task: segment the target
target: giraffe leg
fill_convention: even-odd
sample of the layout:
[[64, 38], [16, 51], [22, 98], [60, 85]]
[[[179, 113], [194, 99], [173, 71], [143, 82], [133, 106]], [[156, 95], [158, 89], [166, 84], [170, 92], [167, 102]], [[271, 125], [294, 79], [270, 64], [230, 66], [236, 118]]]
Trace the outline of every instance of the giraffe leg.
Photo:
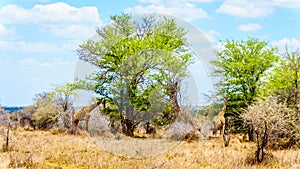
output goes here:
[[218, 127], [214, 121], [213, 123], [213, 127], [214, 125], [213, 130], [213, 135], [215, 138], [218, 131]]
[[214, 138], [215, 137], [218, 130], [217, 128], [214, 128], [213, 133]]
[[91, 114], [87, 113], [85, 118], [86, 122], [85, 126], [86, 124], [85, 128], [87, 132], [88, 131], [88, 127], [90, 115]]

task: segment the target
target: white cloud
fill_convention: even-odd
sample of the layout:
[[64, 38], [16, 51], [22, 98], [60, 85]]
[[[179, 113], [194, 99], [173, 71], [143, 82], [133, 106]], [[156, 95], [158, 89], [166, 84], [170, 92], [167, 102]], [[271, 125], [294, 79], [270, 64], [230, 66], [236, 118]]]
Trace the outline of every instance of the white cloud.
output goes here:
[[35, 5], [32, 9], [27, 9], [14, 5], [9, 5], [5, 6], [0, 9], [0, 22], [4, 24], [12, 24], [25, 23], [30, 24], [51, 25], [55, 25], [59, 24], [60, 25], [64, 24], [65, 25], [77, 23], [75, 24], [97, 24], [101, 22], [99, 17], [98, 12], [96, 7], [84, 7], [78, 8], [70, 6], [68, 4], [61, 2], [51, 4], [43, 5]]
[[[96, 27], [101, 25], [103, 23], [99, 17], [98, 11], [96, 7], [83, 7], [79, 8], [73, 7], [65, 3], [61, 2], [51, 4], [43, 5], [35, 5], [32, 9], [27, 9], [14, 5], [6, 5], [0, 9], [0, 23], [8, 25], [11, 24], [34, 24], [50, 30], [53, 35], [62, 37], [66, 38], [87, 38], [93, 35]], [[0, 32], [1, 35], [1, 29]]]
[[[39, 53], [59, 53], [74, 52], [78, 44], [84, 40], [91, 37], [96, 33], [95, 30], [102, 22], [100, 18], [96, 7], [84, 7], [78, 8], [70, 6], [65, 3], [59, 2], [57, 3], [42, 5], [36, 5], [32, 8], [28, 9], [14, 5], [7, 5], [1, 8], [0, 9], [0, 34], [1, 38], [0, 43], [0, 51], [28, 52]], [[30, 42], [27, 40], [19, 40], [22, 35], [18, 36], [14, 29], [27, 29], [27, 25], [35, 25], [39, 30], [35, 32], [43, 41], [37, 42]], [[53, 35], [64, 39], [57, 42], [50, 42], [46, 40], [49, 35]], [[73, 43], [69, 43], [70, 40]], [[65, 43], [67, 40], [68, 44]]]
[[226, 49], [225, 46], [226, 44], [223, 42], [218, 42], [215, 46], [214, 44], [214, 49], [218, 51], [221, 51]]
[[14, 28], [9, 28], [9, 29], [4, 26], [5, 25], [0, 24], [0, 35], [1, 37], [6, 36], [10, 36], [15, 35], [15, 31]]
[[203, 3], [207, 3], [212, 2], [217, 0], [182, 0], [180, 1], [194, 2]]
[[155, 3], [145, 6], [138, 5], [132, 8], [128, 8], [124, 11], [128, 12], [139, 13], [137, 14], [146, 13], [158, 13], [165, 14], [182, 18], [188, 21], [191, 21], [204, 18], [208, 18], [209, 16], [207, 12], [201, 8], [198, 8], [195, 4], [186, 2], [183, 3], [178, 1], [172, 1], [172, 3], [155, 4]]
[[155, 4], [170, 3], [182, 3], [191, 2], [202, 3], [206, 3], [215, 1], [217, 0], [139, 0], [140, 2], [145, 3]]
[[223, 13], [228, 14], [234, 16], [241, 17], [254, 18], [266, 16], [274, 11], [274, 9], [269, 6], [265, 1], [261, 1], [257, 2], [258, 0], [249, 1], [247, 0], [225, 0], [221, 6], [215, 11], [218, 13]]
[[51, 0], [35, 0], [36, 2], [41, 3], [50, 3]]
[[276, 7], [285, 8], [300, 8], [300, 1], [296, 0], [270, 0], [266, 1], [256, 0], [225, 0], [222, 4], [216, 11], [216, 12], [221, 13], [223, 13], [234, 16], [239, 17], [254, 18], [263, 17], [273, 13]]
[[161, 3], [163, 1], [161, 0], [138, 0], [143, 3], [157, 4]]
[[300, 8], [300, 1], [298, 0], [271, 0], [270, 3], [274, 6], [286, 8]]
[[210, 43], [214, 43], [218, 41], [216, 40], [219, 38], [215, 37], [219, 35], [219, 32], [218, 32], [214, 30], [210, 30], [205, 32], [204, 30], [204, 34], [210, 42]]
[[0, 24], [0, 35], [3, 39], [3, 37], [8, 37], [15, 36], [16, 35], [15, 30], [15, 28], [14, 27], [8, 28], [7, 29], [4, 25]]
[[298, 49], [300, 50], [300, 40], [293, 38], [290, 39], [286, 38], [282, 38], [284, 39], [273, 41], [271, 42], [272, 46], [277, 47], [279, 48], [279, 52], [281, 53], [285, 51], [286, 49], [287, 46], [290, 51], [294, 51]]
[[248, 23], [250, 24], [246, 24], [240, 25], [238, 26], [238, 30], [242, 32], [251, 32], [260, 30], [262, 27], [260, 24], [254, 23]]

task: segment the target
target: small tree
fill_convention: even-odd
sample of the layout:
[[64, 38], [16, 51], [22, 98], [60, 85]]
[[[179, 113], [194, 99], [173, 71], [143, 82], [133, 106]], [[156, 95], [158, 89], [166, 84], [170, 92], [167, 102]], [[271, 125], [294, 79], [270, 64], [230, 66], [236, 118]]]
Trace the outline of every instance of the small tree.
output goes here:
[[74, 99], [74, 95], [76, 95], [76, 93], [74, 91], [76, 88], [75, 84], [69, 83], [65, 83], [67, 84], [60, 84], [56, 85], [54, 90], [52, 93], [53, 97], [52, 99], [58, 109], [59, 112], [57, 120], [57, 126], [59, 127], [68, 129], [69, 128], [72, 126], [72, 118], [75, 111], [73, 105]]
[[57, 105], [53, 102], [53, 98], [54, 94], [52, 93], [43, 92], [35, 95], [37, 96], [34, 98], [35, 102], [36, 109], [33, 114], [32, 117], [35, 126], [36, 126], [41, 129], [53, 127], [57, 121], [57, 117], [59, 113], [58, 109], [59, 110]]
[[47, 105], [40, 107], [39, 107], [33, 115], [34, 124], [40, 129], [50, 128], [54, 126], [56, 124], [57, 120], [57, 116], [59, 113], [58, 109], [57, 109], [56, 105], [52, 104], [47, 104]]
[[295, 124], [294, 122], [295, 112], [287, 107], [287, 105], [283, 103], [279, 103], [276, 97], [269, 96], [265, 99], [261, 99], [252, 105], [248, 107], [244, 113], [241, 116], [245, 123], [252, 127], [254, 132], [255, 139], [257, 146], [255, 154], [256, 160], [261, 163], [264, 159], [265, 153], [265, 149], [269, 148], [268, 144], [278, 142], [284, 137], [288, 137], [292, 134], [295, 129], [293, 125]]

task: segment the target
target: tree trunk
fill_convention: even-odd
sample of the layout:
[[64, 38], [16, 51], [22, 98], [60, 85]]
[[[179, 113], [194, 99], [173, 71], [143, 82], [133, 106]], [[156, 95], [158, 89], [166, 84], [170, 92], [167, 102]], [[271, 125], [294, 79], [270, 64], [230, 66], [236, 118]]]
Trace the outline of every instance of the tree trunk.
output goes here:
[[254, 141], [254, 133], [253, 128], [250, 124], [248, 127], [248, 131], [249, 141]]
[[133, 121], [129, 119], [123, 119], [121, 120], [122, 126], [122, 133], [126, 135], [126, 136], [133, 137], [134, 137], [134, 131], [135, 127], [139, 124], [138, 123]]
[[299, 114], [298, 99], [298, 95], [299, 91], [298, 86], [298, 71], [295, 71], [295, 83], [294, 81], [295, 85], [295, 89], [294, 102], [296, 110], [296, 115], [297, 117], [295, 118], [299, 118]]
[[5, 152], [9, 151], [9, 143], [10, 139], [9, 141], [10, 137], [9, 134], [10, 136], [10, 130], [11, 126], [9, 122], [7, 125], [7, 129], [5, 137], [5, 143], [3, 151]]
[[180, 107], [178, 103], [178, 100], [177, 95], [179, 86], [178, 85], [178, 81], [174, 82], [170, 82], [168, 85], [168, 89], [169, 91], [168, 93], [170, 98], [170, 102], [173, 109], [172, 108], [171, 115], [171, 121], [175, 120], [178, 116], [180, 111]]
[[256, 153], [256, 158], [257, 162], [261, 163], [264, 159], [264, 152], [262, 147], [258, 147]]

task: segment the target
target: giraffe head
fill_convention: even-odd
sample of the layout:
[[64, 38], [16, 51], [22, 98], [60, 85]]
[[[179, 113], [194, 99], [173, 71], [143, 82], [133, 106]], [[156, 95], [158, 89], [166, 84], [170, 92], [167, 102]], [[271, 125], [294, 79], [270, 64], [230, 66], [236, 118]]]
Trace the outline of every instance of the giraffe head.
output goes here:
[[230, 99], [231, 98], [226, 97], [224, 100], [224, 104], [227, 104]]
[[225, 102], [227, 102], [231, 99], [227, 97], [226, 97], [225, 100]]

